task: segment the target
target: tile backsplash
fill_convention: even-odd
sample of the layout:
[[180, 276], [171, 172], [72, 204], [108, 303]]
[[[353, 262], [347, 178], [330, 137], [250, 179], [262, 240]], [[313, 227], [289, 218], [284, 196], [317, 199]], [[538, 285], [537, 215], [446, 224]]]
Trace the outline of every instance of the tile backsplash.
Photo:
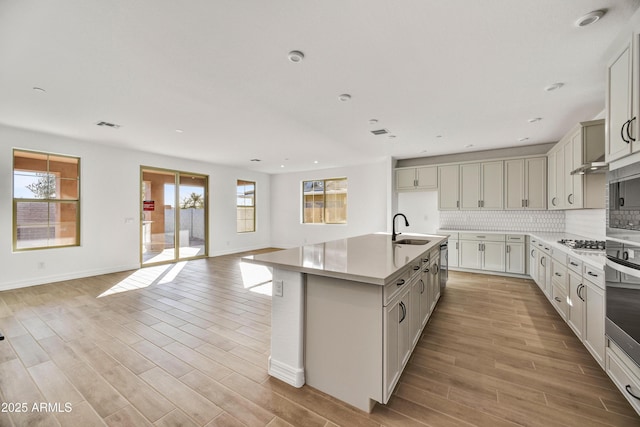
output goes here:
[[468, 230], [505, 231], [529, 231], [548, 232], [552, 233], [565, 231], [565, 211], [551, 211], [541, 210], [539, 211], [440, 211], [440, 228], [445, 229]]

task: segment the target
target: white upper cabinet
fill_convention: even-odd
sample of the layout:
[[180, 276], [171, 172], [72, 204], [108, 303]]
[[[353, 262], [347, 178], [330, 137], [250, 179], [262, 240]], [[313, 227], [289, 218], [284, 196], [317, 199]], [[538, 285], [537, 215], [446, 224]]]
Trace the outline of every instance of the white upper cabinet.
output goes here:
[[577, 125], [550, 150], [547, 156], [548, 162], [548, 209], [567, 209], [604, 208], [605, 196], [605, 181], [606, 175], [602, 173], [570, 174], [584, 164], [602, 159], [605, 147], [605, 120], [595, 120], [594, 121], [582, 122]]
[[606, 161], [610, 162], [619, 159], [640, 149], [640, 143], [634, 143], [634, 136], [637, 123], [634, 116], [632, 83], [633, 73], [633, 57], [638, 48], [637, 35], [632, 40], [625, 44], [614, 56], [608, 64], [607, 68], [606, 119], [608, 124], [606, 132]]
[[502, 210], [504, 206], [503, 199], [503, 187], [504, 183], [503, 168], [503, 161], [496, 161], [492, 162], [463, 164], [460, 167], [460, 208], [464, 210]]
[[541, 157], [539, 158], [506, 160], [504, 163], [504, 191], [505, 209], [510, 210], [533, 209], [537, 210], [546, 209], [546, 185], [547, 175], [546, 171], [547, 157]]
[[396, 191], [411, 191], [434, 190], [438, 188], [438, 166], [422, 166], [424, 167], [396, 169]]
[[460, 177], [460, 168], [458, 164], [454, 165], [438, 166], [438, 173], [439, 190], [438, 201], [438, 210], [458, 210], [460, 207], [459, 189]]

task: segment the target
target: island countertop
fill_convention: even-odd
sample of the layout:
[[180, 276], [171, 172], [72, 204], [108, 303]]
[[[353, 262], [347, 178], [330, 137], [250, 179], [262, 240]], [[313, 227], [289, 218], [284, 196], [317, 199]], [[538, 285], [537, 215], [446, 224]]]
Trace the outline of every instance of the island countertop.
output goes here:
[[243, 261], [256, 264], [298, 272], [367, 283], [378, 285], [384, 285], [390, 283], [401, 269], [448, 238], [446, 235], [434, 235], [402, 233], [397, 239], [410, 238], [419, 238], [429, 240], [428, 244], [420, 245], [393, 244], [390, 233], [376, 233], [303, 246], [269, 253], [243, 257]]

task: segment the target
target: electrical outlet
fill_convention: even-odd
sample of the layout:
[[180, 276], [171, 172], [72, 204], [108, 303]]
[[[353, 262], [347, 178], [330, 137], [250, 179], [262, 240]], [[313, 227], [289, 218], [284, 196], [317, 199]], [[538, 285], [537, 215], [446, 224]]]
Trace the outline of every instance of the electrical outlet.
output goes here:
[[273, 296], [277, 296], [282, 297], [283, 295], [283, 281], [281, 280], [274, 280], [273, 283]]

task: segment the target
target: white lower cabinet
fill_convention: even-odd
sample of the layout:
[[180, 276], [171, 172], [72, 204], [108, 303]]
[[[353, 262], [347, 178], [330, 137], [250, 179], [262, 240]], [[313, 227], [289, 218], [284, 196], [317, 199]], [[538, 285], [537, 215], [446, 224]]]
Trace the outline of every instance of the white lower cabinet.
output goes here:
[[[468, 269], [472, 269], [501, 272], [505, 272], [505, 262], [506, 256], [505, 235], [499, 234], [486, 234], [460, 233], [459, 248], [459, 267]], [[524, 256], [524, 249], [521, 254]]]
[[568, 324], [576, 335], [576, 336], [582, 340], [584, 339], [585, 313], [586, 313], [585, 306], [585, 292], [581, 275], [569, 270], [568, 273], [568, 302], [570, 307], [569, 314], [567, 321]]
[[609, 340], [608, 346], [606, 349], [606, 371], [609, 376], [634, 409], [640, 414], [640, 368], [631, 360], [627, 354], [616, 345], [613, 341]]
[[459, 240], [453, 240], [450, 238], [448, 242], [448, 266], [454, 268], [459, 266]]
[[400, 305], [400, 295], [396, 300], [384, 308], [383, 324], [385, 325], [384, 330], [384, 370], [383, 374], [384, 390], [383, 400], [386, 402], [391, 395], [400, 376], [401, 369], [400, 342], [400, 325], [404, 320], [402, 317], [404, 313]]
[[459, 266], [463, 268], [476, 269], [482, 269], [481, 246], [481, 242], [476, 241], [459, 240]]
[[604, 367], [604, 362], [606, 341], [604, 329], [605, 311], [605, 291], [598, 285], [588, 280], [583, 280], [583, 290], [582, 294], [586, 304], [585, 317], [585, 328], [583, 336], [583, 343], [600, 365]]
[[504, 272], [505, 270], [505, 255], [506, 247], [504, 242], [490, 242], [483, 242], [482, 251], [482, 269], [485, 270]]
[[506, 247], [506, 260], [505, 271], [509, 273], [521, 274], [525, 274], [525, 243], [511, 243], [507, 242]]
[[432, 274], [430, 274], [430, 265], [427, 261], [423, 266], [421, 276], [419, 280], [420, 286], [420, 316], [422, 329], [425, 326], [430, 316], [432, 305], [432, 294], [431, 290]]
[[420, 338], [422, 328], [421, 309], [421, 298], [423, 282], [421, 278], [421, 274], [420, 273], [412, 283], [409, 299], [409, 312], [411, 344], [411, 348], [413, 348]]

